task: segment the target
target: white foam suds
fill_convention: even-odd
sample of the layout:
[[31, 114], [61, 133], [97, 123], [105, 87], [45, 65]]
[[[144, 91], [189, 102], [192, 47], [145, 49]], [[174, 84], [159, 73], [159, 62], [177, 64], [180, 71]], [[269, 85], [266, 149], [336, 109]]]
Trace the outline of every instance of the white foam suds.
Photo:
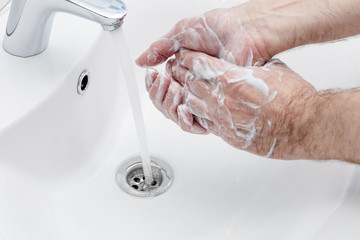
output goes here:
[[198, 58], [193, 60], [193, 66], [194, 74], [199, 78], [209, 80], [214, 79], [224, 74], [226, 72], [225, 71], [214, 66], [210, 63], [209, 64], [208, 60], [200, 57]]
[[274, 150], [277, 142], [277, 139], [275, 138], [271, 147], [268, 153], [265, 157], [269, 158], [273, 153]]
[[155, 98], [156, 103], [160, 106], [162, 103], [164, 94], [166, 90], [165, 88], [164, 90], [165, 76], [165, 72], [161, 72], [161, 74], [160, 72], [158, 76], [159, 78], [159, 85], [158, 90], [156, 94], [156, 100]]
[[153, 83], [152, 81], [152, 77], [151, 77], [154, 72], [155, 74], [155, 70], [150, 68], [147, 68], [146, 70], [145, 81], [148, 88], [150, 88]]
[[190, 127], [191, 127], [193, 123], [191, 122], [190, 122], [185, 113], [186, 110], [187, 112], [187, 106], [185, 105], [179, 105], [178, 108], [178, 114], [179, 120], [182, 119], [184, 123]]
[[241, 103], [251, 108], [256, 110], [261, 108], [262, 107], [253, 103], [242, 100], [241, 99]]

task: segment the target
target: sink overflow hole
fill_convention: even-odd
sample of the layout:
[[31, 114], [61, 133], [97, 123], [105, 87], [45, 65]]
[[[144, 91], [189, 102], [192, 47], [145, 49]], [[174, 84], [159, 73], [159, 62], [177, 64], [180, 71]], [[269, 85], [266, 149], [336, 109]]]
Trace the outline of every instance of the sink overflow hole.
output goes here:
[[80, 75], [78, 80], [77, 89], [78, 94], [81, 95], [85, 94], [85, 93], [88, 88], [88, 87], [90, 80], [90, 73], [89, 71], [85, 69]]
[[88, 84], [88, 75], [84, 76], [84, 77], [81, 83], [81, 89], [83, 92], [86, 88]]

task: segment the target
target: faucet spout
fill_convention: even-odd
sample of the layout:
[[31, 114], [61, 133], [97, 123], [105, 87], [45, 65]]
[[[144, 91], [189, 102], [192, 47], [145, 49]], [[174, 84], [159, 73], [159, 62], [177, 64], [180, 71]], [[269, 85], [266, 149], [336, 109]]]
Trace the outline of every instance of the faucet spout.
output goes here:
[[90, 20], [97, 22], [102, 25], [103, 29], [106, 31], [111, 31], [115, 30], [121, 26], [124, 18], [127, 13], [126, 5], [120, 0], [108, 0], [104, 1], [98, 0], [66, 0], [67, 4], [68, 3], [66, 7], [64, 7], [64, 11], [76, 15], [81, 16]]
[[21, 57], [30, 57], [41, 53], [47, 48], [49, 39], [54, 16], [56, 12], [64, 12], [79, 16], [99, 23], [105, 31], [111, 31], [115, 30], [121, 26], [127, 13], [126, 5], [120, 0], [49, 0], [45, 1], [41, 0], [13, 0], [8, 20], [5, 37], [3, 43], [3, 48], [10, 54]]

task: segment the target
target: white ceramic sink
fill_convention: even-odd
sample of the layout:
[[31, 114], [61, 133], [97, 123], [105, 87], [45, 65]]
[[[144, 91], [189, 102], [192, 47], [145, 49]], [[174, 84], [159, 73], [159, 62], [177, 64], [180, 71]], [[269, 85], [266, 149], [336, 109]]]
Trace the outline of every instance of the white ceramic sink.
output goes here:
[[[104, 33], [98, 25], [69, 15], [59, 14], [55, 19], [49, 47], [43, 54], [25, 59], [10, 56], [1, 47], [0, 57], [0, 240], [51, 239], [97, 240], [102, 239], [255, 239], [302, 239], [359, 239], [360, 233], [360, 167], [335, 161], [324, 162], [306, 161], [277, 161], [255, 156], [233, 148], [214, 136], [200, 136], [184, 133], [174, 124], [163, 117], [152, 105], [145, 92], [143, 82], [144, 70], [136, 68], [137, 80], [140, 88], [151, 153], [165, 161], [172, 167], [175, 176], [172, 187], [161, 195], [151, 198], [138, 198], [127, 194], [120, 189], [115, 181], [115, 174], [122, 162], [139, 154], [138, 145], [128, 97], [109, 33]], [[279, 57], [319, 89], [338, 87], [348, 88], [358, 86], [360, 74], [360, 38], [355, 38], [347, 41], [319, 46], [312, 46], [285, 53]], [[123, 26], [134, 59], [153, 41], [169, 30], [174, 23], [181, 18], [196, 15], [211, 8], [231, 6], [242, 2], [221, 0], [173, 1], [164, 0], [142, 1], [127, 1], [129, 13]], [[85, 94], [81, 96], [77, 94], [77, 78], [85, 68], [90, 72], [90, 83]], [[0, 17], [0, 32], [4, 32], [7, 16], [5, 11]]]

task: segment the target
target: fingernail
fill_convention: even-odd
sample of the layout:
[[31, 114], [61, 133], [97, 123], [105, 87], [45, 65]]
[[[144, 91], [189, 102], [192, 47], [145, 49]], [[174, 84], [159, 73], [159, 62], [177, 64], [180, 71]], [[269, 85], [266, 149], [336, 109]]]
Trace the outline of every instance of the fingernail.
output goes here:
[[170, 72], [172, 76], [173, 74], [174, 78], [178, 79], [179, 75], [178, 77], [178, 69], [180, 65], [178, 61], [175, 61], [171, 66]]
[[154, 81], [154, 75], [158, 72], [155, 69], [151, 68], [147, 68], [146, 71], [145, 77], [145, 81], [147, 88], [150, 88], [152, 85]]
[[156, 93], [155, 100], [158, 104], [160, 107], [163, 103], [165, 94], [166, 94], [167, 88], [168, 85], [165, 85], [165, 83], [168, 79], [168, 76], [163, 72], [159, 73], [159, 74], [156, 79], [156, 85], [158, 82], [158, 88]]
[[170, 74], [171, 74], [171, 73], [173, 62], [169, 60], [170, 61], [167, 61], [165, 68], [166, 72]]
[[178, 114], [179, 120], [182, 119], [184, 123], [188, 125], [189, 126], [193, 125], [192, 124], [192, 120], [190, 115], [189, 117], [187, 113], [186, 115], [187, 110], [187, 106], [183, 104], [178, 107]]
[[140, 67], [142, 66], [139, 64], [139, 59], [138, 57], [135, 61], [135, 64]]
[[180, 60], [176, 59], [177, 60], [173, 63], [175, 64], [172, 64], [172, 69], [173, 71], [175, 67], [176, 68], [180, 66], [181, 64]]
[[209, 127], [207, 122], [202, 118], [199, 117], [195, 119], [197, 120], [197, 121], [203, 128], [208, 130]]
[[178, 40], [172, 39], [170, 40], [173, 40], [174, 44], [171, 50], [171, 51], [176, 52], [178, 52], [180, 48], [180, 42]]
[[180, 51], [175, 53], [175, 57], [177, 61], [181, 61], [179, 60], [181, 57], [181, 49]]
[[148, 63], [155, 63], [157, 61], [158, 55], [156, 53], [152, 52], [151, 52], [147, 55], [147, 59]]
[[185, 68], [185, 62], [186, 58], [185, 53], [184, 51], [179, 51], [181, 52], [176, 53], [176, 66], [184, 66]]
[[189, 50], [182, 48], [179, 50], [180, 57], [184, 57], [184, 53], [185, 55], [188, 51], [189, 53]]

